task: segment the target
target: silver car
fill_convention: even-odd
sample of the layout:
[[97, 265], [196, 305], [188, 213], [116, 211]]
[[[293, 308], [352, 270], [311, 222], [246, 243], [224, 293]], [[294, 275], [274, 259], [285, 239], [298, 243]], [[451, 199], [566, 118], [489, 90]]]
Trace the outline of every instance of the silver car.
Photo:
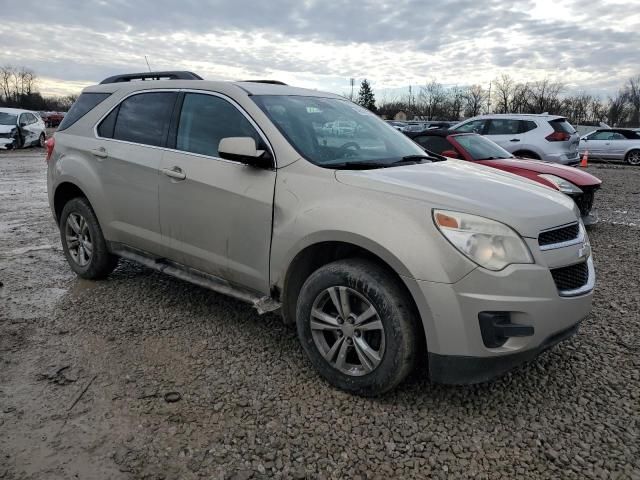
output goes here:
[[[575, 333], [591, 307], [595, 276], [588, 236], [574, 202], [564, 194], [508, 173], [430, 154], [368, 110], [334, 94], [263, 82], [207, 82], [188, 72], [156, 72], [113, 77], [84, 90], [55, 135], [48, 154], [48, 196], [67, 261], [80, 278], [104, 279], [123, 257], [254, 305], [259, 313], [280, 310], [285, 323], [296, 325], [302, 348], [319, 373], [333, 385], [360, 395], [378, 395], [395, 387], [415, 368], [427, 369], [433, 381], [448, 383], [480, 383], [504, 372]], [[356, 125], [350, 138], [327, 137], [321, 125], [344, 120]]]
[[598, 129], [581, 138], [579, 146], [579, 152], [581, 156], [588, 152], [588, 157], [605, 160], [619, 161], [623, 161], [631, 165], [640, 165], [640, 133], [630, 129]]
[[579, 137], [576, 131], [564, 117], [546, 114], [489, 114], [471, 118], [451, 127], [452, 131], [477, 133], [487, 137], [509, 152], [518, 157], [537, 159], [568, 165], [574, 165], [579, 162], [578, 149]]

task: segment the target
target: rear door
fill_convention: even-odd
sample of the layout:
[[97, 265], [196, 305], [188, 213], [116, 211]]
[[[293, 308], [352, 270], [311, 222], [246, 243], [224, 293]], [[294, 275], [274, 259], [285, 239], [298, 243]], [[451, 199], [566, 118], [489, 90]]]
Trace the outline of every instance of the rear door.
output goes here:
[[518, 150], [522, 142], [520, 131], [520, 120], [516, 120], [503, 118], [493, 118], [488, 121], [485, 135], [490, 139], [508, 151], [511, 152]]
[[607, 143], [606, 141], [606, 150], [604, 158], [608, 159], [617, 160], [624, 160], [625, 153], [630, 146], [631, 146], [632, 140], [627, 139], [627, 138], [623, 133], [619, 132], [612, 132]]
[[269, 148], [254, 122], [230, 98], [209, 92], [183, 92], [181, 99], [181, 107], [175, 118], [170, 141], [171, 150], [165, 152], [160, 170], [160, 219], [163, 238], [167, 246], [170, 259], [262, 293], [270, 291], [268, 279], [273, 200], [276, 171], [254, 168], [240, 162], [221, 159], [217, 151], [220, 140], [227, 137], [253, 137], [260, 149]]
[[171, 117], [178, 94], [174, 91], [137, 92], [126, 98], [101, 121], [97, 128], [98, 140], [96, 146], [92, 151], [93, 161], [104, 191], [105, 204], [103, 208], [107, 215], [102, 215], [110, 235], [110, 240], [126, 244], [159, 256], [166, 256], [160, 233], [158, 202], [158, 175]]

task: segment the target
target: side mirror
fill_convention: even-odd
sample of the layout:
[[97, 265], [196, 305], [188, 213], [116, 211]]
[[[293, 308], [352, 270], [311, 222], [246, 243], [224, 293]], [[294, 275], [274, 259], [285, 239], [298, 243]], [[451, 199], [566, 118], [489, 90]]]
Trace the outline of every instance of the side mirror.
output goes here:
[[271, 154], [266, 150], [258, 150], [254, 139], [250, 137], [228, 137], [220, 140], [218, 148], [218, 153], [221, 158], [234, 161], [238, 161], [257, 168], [273, 168], [273, 160]]
[[582, 136], [580, 140], [584, 141], [588, 141], [588, 140], [587, 136]]
[[460, 158], [460, 156], [457, 151], [453, 150], [446, 150], [440, 153], [442, 154], [440, 155], [451, 158], [458, 159]]
[[27, 126], [27, 122], [25, 121], [20, 121], [19, 126], [21, 127], [25, 127]]

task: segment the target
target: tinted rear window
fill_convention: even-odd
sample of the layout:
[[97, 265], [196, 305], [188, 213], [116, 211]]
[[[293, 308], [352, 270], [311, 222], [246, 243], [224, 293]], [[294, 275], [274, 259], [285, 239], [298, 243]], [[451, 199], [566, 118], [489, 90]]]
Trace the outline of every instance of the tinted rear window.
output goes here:
[[566, 133], [571, 134], [575, 133], [576, 131], [569, 122], [565, 119], [558, 119], [549, 121], [549, 124], [553, 127], [554, 131], [558, 132], [562, 132]]
[[63, 130], [69, 127], [75, 123], [104, 100], [112, 94], [108, 93], [82, 93], [67, 113], [57, 129], [59, 130]]
[[165, 142], [172, 113], [177, 95], [174, 91], [137, 94], [126, 99], [120, 104], [113, 132], [113, 138], [120, 140], [155, 146], [162, 146]]

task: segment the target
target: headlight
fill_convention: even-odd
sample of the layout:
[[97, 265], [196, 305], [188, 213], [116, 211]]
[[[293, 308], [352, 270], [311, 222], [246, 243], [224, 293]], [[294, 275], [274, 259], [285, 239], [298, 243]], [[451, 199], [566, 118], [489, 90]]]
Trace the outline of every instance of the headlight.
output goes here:
[[502, 223], [482, 217], [469, 214], [439, 210], [433, 210], [433, 216], [434, 222], [440, 231], [453, 246], [472, 261], [489, 270], [498, 271], [511, 264], [517, 263], [524, 264], [533, 263], [533, 259], [526, 245], [522, 239], [513, 229]]
[[539, 176], [547, 180], [556, 185], [558, 189], [562, 192], [566, 194], [578, 194], [583, 193], [581, 189], [577, 186], [569, 181], [554, 175], [550, 174], [540, 174]]

